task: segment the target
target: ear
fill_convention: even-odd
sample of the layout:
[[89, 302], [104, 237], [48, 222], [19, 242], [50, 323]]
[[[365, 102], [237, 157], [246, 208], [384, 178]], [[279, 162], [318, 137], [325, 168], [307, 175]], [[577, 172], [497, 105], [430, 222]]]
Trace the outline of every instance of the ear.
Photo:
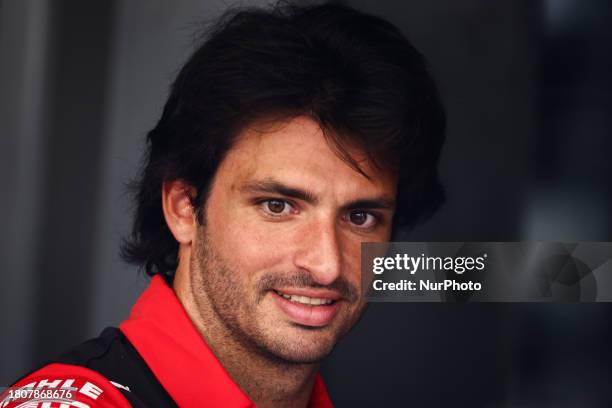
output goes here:
[[181, 180], [175, 180], [164, 182], [162, 186], [162, 204], [165, 220], [172, 234], [179, 244], [191, 244], [197, 229], [196, 211], [193, 207], [191, 198], [196, 196], [196, 192], [195, 188]]

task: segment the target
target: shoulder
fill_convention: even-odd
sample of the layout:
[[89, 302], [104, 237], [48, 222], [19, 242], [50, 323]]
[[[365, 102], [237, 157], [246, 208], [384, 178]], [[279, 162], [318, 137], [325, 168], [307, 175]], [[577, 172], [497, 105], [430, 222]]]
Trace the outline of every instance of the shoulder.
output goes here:
[[[67, 405], [84, 408], [88, 407], [107, 406], [105, 400], [110, 398], [112, 402], [110, 406], [122, 406], [143, 407], [147, 406], [166, 407], [176, 407], [175, 403], [159, 382], [156, 377], [139, 354], [119, 329], [110, 327], [105, 329], [99, 336], [78, 345], [42, 367], [16, 382], [8, 391], [27, 385], [39, 388], [51, 382], [54, 386], [76, 388], [77, 396], [85, 398], [90, 393], [90, 402], [84, 402], [85, 405]], [[74, 380], [74, 383], [69, 382], [64, 386], [64, 380]], [[80, 393], [80, 386], [85, 386], [84, 393]], [[2, 403], [0, 397], [0, 408], [6, 408]]]
[[31, 373], [18, 381], [3, 393], [0, 399], [0, 407], [5, 408], [22, 406], [25, 402], [47, 402], [53, 405], [64, 402], [68, 406], [84, 408], [89, 407], [128, 407], [132, 406], [116, 386], [109, 380], [97, 372], [85, 367], [75, 365], [59, 363], [51, 363]]

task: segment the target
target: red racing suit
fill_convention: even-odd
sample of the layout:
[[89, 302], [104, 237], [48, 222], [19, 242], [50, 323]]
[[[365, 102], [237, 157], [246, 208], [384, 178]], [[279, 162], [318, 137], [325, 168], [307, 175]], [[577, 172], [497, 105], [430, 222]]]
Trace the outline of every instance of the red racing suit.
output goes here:
[[[77, 346], [54, 361], [20, 379], [0, 397], [0, 408], [19, 407], [63, 408], [116, 407], [249, 407], [255, 406], [230, 377], [196, 329], [172, 290], [160, 276], [155, 276], [147, 289], [136, 302], [128, 319], [122, 322], [118, 328], [107, 328], [96, 338]], [[309, 406], [313, 408], [328, 408], [332, 405], [320, 375], [317, 375]]]

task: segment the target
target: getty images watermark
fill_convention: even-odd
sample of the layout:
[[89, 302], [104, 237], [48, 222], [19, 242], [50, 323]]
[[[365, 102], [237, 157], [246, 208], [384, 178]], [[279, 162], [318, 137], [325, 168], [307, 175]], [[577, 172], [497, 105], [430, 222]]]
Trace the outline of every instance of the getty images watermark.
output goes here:
[[438, 242], [434, 243], [410, 242], [391, 242], [387, 243], [362, 243], [362, 288], [367, 301], [374, 302], [603, 302], [612, 301], [612, 242], [587, 242], [575, 243], [553, 242]]

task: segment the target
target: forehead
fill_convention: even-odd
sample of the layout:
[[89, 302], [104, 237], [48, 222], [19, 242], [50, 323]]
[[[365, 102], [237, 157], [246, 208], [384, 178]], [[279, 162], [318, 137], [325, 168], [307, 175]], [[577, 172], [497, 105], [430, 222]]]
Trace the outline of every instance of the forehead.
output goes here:
[[240, 183], [256, 179], [273, 178], [285, 183], [306, 185], [314, 191], [335, 190], [357, 191], [363, 190], [373, 193], [395, 193], [396, 176], [393, 171], [378, 168], [368, 159], [367, 154], [359, 149], [349, 147], [347, 151], [368, 177], [360, 173], [343, 160], [335, 150], [331, 147], [318, 123], [307, 117], [301, 116], [286, 121], [255, 123], [242, 132], [222, 163], [218, 171], [218, 177], [232, 178], [233, 187], [239, 187]]

